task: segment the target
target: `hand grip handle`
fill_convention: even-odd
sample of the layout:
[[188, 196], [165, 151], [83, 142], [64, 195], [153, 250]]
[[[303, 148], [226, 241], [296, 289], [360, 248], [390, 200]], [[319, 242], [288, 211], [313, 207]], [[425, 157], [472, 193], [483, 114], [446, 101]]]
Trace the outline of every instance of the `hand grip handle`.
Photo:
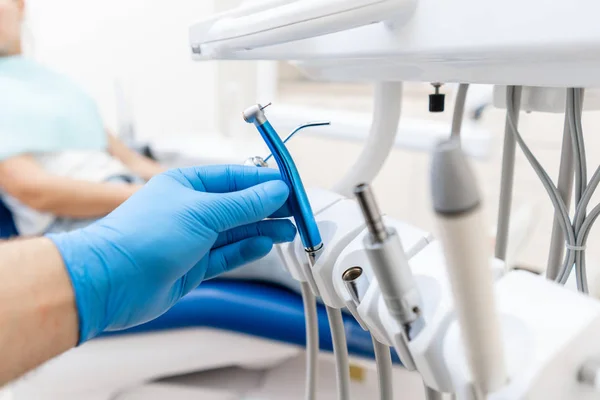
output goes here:
[[257, 48], [290, 42], [337, 32], [391, 19], [397, 13], [413, 8], [415, 0], [300, 0], [254, 13], [244, 16], [226, 17], [216, 22], [209, 31], [205, 41], [201, 45], [203, 53], [217, 54], [225, 52]]

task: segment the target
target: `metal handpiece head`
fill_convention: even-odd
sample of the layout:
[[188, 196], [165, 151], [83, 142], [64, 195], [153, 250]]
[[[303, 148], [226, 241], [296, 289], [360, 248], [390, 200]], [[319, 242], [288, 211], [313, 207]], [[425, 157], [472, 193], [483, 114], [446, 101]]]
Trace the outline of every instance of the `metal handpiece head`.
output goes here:
[[250, 107], [246, 109], [243, 113], [243, 117], [246, 122], [254, 124], [258, 126], [264, 124], [267, 120], [264, 111], [265, 108], [269, 107], [272, 104], [270, 103], [264, 106], [258, 104]]
[[366, 224], [372, 239], [374, 243], [382, 243], [389, 235], [388, 231], [383, 222], [380, 210], [370, 185], [366, 184], [360, 184], [355, 188], [354, 192], [365, 219]]

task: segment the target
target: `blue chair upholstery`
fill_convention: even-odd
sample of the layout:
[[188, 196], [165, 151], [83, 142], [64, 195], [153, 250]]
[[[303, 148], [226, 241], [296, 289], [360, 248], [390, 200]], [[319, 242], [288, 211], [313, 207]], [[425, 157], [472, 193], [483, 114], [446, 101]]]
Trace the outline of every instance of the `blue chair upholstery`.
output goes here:
[[[205, 283], [184, 298], [171, 310], [156, 320], [120, 333], [110, 333], [110, 336], [194, 327], [202, 327], [218, 329], [240, 333], [301, 346], [305, 346], [305, 323], [303, 306], [301, 298], [298, 294], [279, 287], [255, 282], [224, 280], [214, 280]], [[370, 358], [374, 357], [371, 338], [350, 315], [344, 315], [344, 321], [349, 351], [352, 355]], [[322, 350], [332, 351], [332, 343], [325, 309], [320, 304], [319, 311], [320, 346]], [[400, 361], [394, 353], [394, 362]]]
[[18, 232], [15, 225], [13, 217], [10, 211], [6, 206], [0, 198], [0, 239], [8, 239], [12, 237], [18, 236]]

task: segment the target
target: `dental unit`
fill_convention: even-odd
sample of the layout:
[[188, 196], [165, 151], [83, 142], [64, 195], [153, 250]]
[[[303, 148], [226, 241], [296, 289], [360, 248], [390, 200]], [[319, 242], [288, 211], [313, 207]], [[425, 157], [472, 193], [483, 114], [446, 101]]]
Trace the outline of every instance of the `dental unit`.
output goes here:
[[[206, 368], [203, 358], [215, 353], [214, 368], [239, 366], [279, 368], [299, 356], [306, 381], [304, 399], [328, 398], [335, 389], [339, 400], [355, 398], [452, 400], [590, 400], [600, 398], [600, 300], [599, 272], [588, 266], [586, 252], [592, 228], [600, 215], [600, 205], [590, 206], [600, 180], [600, 166], [589, 175], [582, 115], [600, 106], [600, 47], [599, 2], [592, 0], [520, 1], [486, 2], [467, 0], [246, 0], [238, 7], [192, 24], [188, 35], [192, 60], [256, 60], [289, 61], [312, 80], [371, 83], [374, 88], [373, 118], [362, 152], [344, 175], [330, 189], [304, 187], [301, 162], [297, 165], [286, 144], [302, 129], [330, 124], [322, 121], [301, 125], [283, 140], [276, 130], [282, 127], [273, 116], [282, 104], [254, 105], [243, 111], [244, 121], [255, 126], [271, 154], [248, 158], [243, 164], [264, 168], [273, 159], [290, 191], [289, 206], [299, 234], [293, 243], [282, 244], [255, 267], [281, 266], [298, 285], [303, 299], [285, 290], [270, 297], [271, 287], [212, 282], [203, 285], [163, 320], [131, 332], [94, 341], [46, 365], [16, 386], [14, 400], [43, 398], [53, 382], [79, 388], [56, 396], [66, 400], [83, 399], [83, 392], [110, 393], [93, 399], [106, 400], [135, 385]], [[405, 81], [427, 83], [430, 112], [446, 110], [443, 93], [456, 83], [455, 110], [444, 140], [433, 147], [429, 167], [430, 211], [437, 228], [433, 234], [388, 214], [375, 197], [377, 183], [373, 184], [397, 141]], [[493, 106], [505, 110], [495, 243], [492, 247], [484, 215], [484, 196], [463, 139], [466, 97], [477, 83], [494, 85]], [[543, 186], [554, 209], [546, 274], [533, 273], [517, 267], [510, 252], [514, 183], [523, 166], [516, 162], [521, 152]], [[558, 179], [553, 179], [532, 151], [520, 120], [521, 112], [564, 114]], [[218, 290], [220, 284], [226, 288], [217, 303], [224, 315], [206, 317], [217, 331], [205, 332], [216, 348], [201, 348], [195, 327], [203, 307], [193, 301]], [[377, 388], [369, 386], [369, 393], [360, 392], [360, 378], [351, 377], [350, 367], [359, 364], [377, 372]], [[123, 370], [136, 371], [130, 376], [116, 372], [105, 360], [122, 355]], [[336, 363], [335, 376], [324, 369], [323, 359]], [[330, 120], [326, 109], [319, 108], [313, 117]], [[402, 188], [403, 196], [414, 196], [414, 188]], [[260, 312], [262, 308], [274, 313], [272, 321]], [[368, 344], [368, 351], [362, 351], [357, 338]], [[163, 324], [179, 324], [171, 333]], [[408, 390], [415, 381], [420, 394]], [[251, 393], [243, 398], [268, 398]], [[410, 174], [427, 176], [416, 168]], [[232, 302], [243, 311], [234, 314]], [[332, 390], [322, 395], [322, 385]]]
[[[590, 369], [597, 357], [597, 344], [587, 346], [566, 338], [576, 331], [585, 336], [594, 331], [599, 317], [597, 301], [583, 297], [505, 265], [515, 170], [515, 151], [520, 148], [546, 187], [557, 213], [552, 260], [560, 258], [561, 236], [566, 242], [566, 257], [551, 279], [565, 284], [574, 265], [579, 290], [587, 291], [585, 272], [585, 241], [591, 223], [600, 213], [594, 210], [584, 227], [584, 211], [599, 179], [587, 180], [581, 126], [582, 90], [555, 88], [597, 85], [600, 81], [593, 69], [599, 66], [596, 60], [573, 57], [569, 47], [590, 37], [600, 42], [600, 31], [574, 27], [568, 33], [547, 30], [495, 40], [485, 32], [501, 31], [501, 20], [531, 21], [534, 9], [512, 14], [513, 1], [498, 8], [497, 18], [483, 18], [485, 6], [466, 0], [444, 4], [431, 0], [395, 3], [395, 12], [375, 17], [380, 9], [371, 5], [371, 13], [362, 22], [359, 11], [350, 19], [338, 1], [321, 1], [319, 6], [304, 0], [272, 6], [269, 1], [254, 1], [255, 11], [236, 15], [241, 9], [195, 25], [189, 32], [194, 59], [290, 60], [311, 77], [336, 81], [374, 81], [376, 88], [373, 128], [364, 151], [356, 165], [373, 164], [378, 172], [388, 153], [377, 146], [394, 135], [392, 126], [399, 109], [401, 81], [414, 80], [432, 82], [436, 91], [430, 98], [430, 112], [443, 111], [442, 82], [460, 82], [449, 140], [435, 148], [432, 166], [432, 197], [439, 228], [439, 242], [424, 234], [427, 242], [414, 254], [404, 251], [402, 233], [386, 227], [390, 220], [381, 214], [369, 185], [376, 173], [360, 176], [367, 168], [355, 168], [332, 190], [348, 197], [355, 195], [365, 223], [361, 230], [336, 219], [335, 206], [317, 216], [317, 221], [344, 225], [352, 239], [336, 258], [334, 268], [310, 269], [324, 303], [338, 307], [341, 303], [374, 338], [374, 342], [394, 347], [406, 367], [422, 375], [428, 399], [437, 399], [448, 393], [463, 399], [506, 398], [560, 398], [570, 391], [568, 398], [594, 398], [593, 391], [582, 382], [592, 382]], [[499, 217], [494, 258], [489, 254], [477, 183], [461, 148], [461, 133], [468, 83], [510, 84], [496, 87], [495, 106], [507, 108]], [[559, 188], [555, 187], [529, 150], [517, 129], [519, 111], [565, 112], [565, 150]], [[571, 318], [573, 332], [553, 333], [552, 345], [537, 348], [526, 364], [518, 360], [524, 341], [539, 342], [541, 332], [553, 325], [550, 308], [535, 300], [518, 308], [528, 287], [542, 298], [560, 292], [566, 304], [574, 300], [590, 312], [583, 320], [596, 321], [584, 329]], [[547, 42], [554, 57], [566, 71], [576, 67], [583, 73], [567, 78], [555, 61], [544, 61], [552, 68], [536, 74], [526, 49], [543, 52]], [[590, 359], [582, 355], [571, 369], [555, 380], [550, 368], [558, 368], [557, 349], [576, 356], [586, 346]], [[446, 37], [433, 38], [425, 33], [433, 26], [443, 26], [452, 9], [470, 9], [454, 21], [462, 29], [449, 29]], [[570, 171], [575, 177], [577, 211], [572, 223], [567, 208], [569, 161], [578, 163]], [[563, 18], [564, 9], [557, 3], [544, 7], [545, 18]], [[294, 9], [312, 8], [310, 14], [297, 13], [297, 19], [279, 18]], [[473, 15], [479, 13], [489, 26], [486, 30], [477, 29]], [[380, 397], [392, 396], [385, 378], [381, 379]], [[327, 282], [332, 280], [338, 297], [329, 295]], [[334, 20], [325, 27], [315, 28], [315, 22]], [[594, 99], [586, 105], [600, 109], [600, 103]], [[514, 82], [526, 82], [529, 86], [509, 86]], [[229, 25], [240, 34], [226, 33]], [[323, 271], [331, 271], [330, 278], [321, 277]], [[581, 5], [593, 9], [592, 2]]]
[[194, 53], [203, 56], [219, 56], [232, 51], [248, 49], [333, 33], [371, 24], [375, 21], [383, 21], [403, 10], [414, 6], [414, 0], [341, 0], [325, 1], [315, 0], [293, 1], [270, 0], [263, 2], [256, 2], [255, 6], [217, 16], [207, 30], [204, 26], [193, 27], [194, 32], [205, 36], [202, 43], [194, 46]]

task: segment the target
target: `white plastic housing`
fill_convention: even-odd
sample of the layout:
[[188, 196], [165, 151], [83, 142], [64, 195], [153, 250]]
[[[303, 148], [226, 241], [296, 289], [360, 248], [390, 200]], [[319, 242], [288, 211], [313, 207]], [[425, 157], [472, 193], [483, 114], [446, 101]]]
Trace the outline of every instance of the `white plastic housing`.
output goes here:
[[[369, 232], [365, 229], [343, 250], [335, 264], [333, 271], [333, 280], [338, 296], [343, 299], [347, 306], [352, 312], [354, 308], [352, 300], [341, 278], [343, 274], [346, 270], [355, 266], [361, 267], [366, 274], [368, 279], [372, 282], [376, 281], [367, 256], [364, 245], [364, 240]], [[382, 219], [387, 226], [396, 229], [409, 259], [423, 249], [432, 239], [431, 234], [420, 229], [386, 216]]]
[[198, 40], [204, 41], [207, 37], [212, 27], [219, 21], [227, 19], [233, 19], [259, 13], [272, 8], [277, 7], [291, 3], [297, 0], [252, 0], [248, 1], [245, 1], [237, 7], [220, 13], [215, 14], [192, 25], [189, 30], [190, 40], [192, 48], [199, 47]]
[[377, 280], [373, 280], [370, 285], [363, 299], [358, 308], [355, 308], [355, 312], [367, 327], [373, 337], [381, 343], [391, 347], [394, 347], [404, 367], [410, 371], [414, 371], [416, 368], [412, 356], [408, 347], [401, 327], [397, 324], [396, 319], [392, 318], [386, 306]]
[[[393, 318], [389, 310], [381, 293], [379, 293], [378, 300], [378, 308], [373, 312], [377, 312], [377, 316], [380, 322], [379, 323], [383, 328], [389, 339], [396, 351], [403, 365], [410, 371], [415, 371], [417, 368], [404, 329], [398, 322], [396, 318]], [[378, 286], [378, 282], [374, 282], [374, 286]], [[369, 310], [369, 314], [374, 311]]]
[[411, 14], [414, 9], [415, 1], [411, 0], [298, 0], [255, 12], [247, 11], [244, 16], [228, 14], [217, 19], [211, 18], [207, 29], [207, 22], [200, 22], [190, 28], [190, 40], [195, 53], [201, 56], [212, 57], [238, 50], [245, 50], [290, 42], [337, 32], [392, 19], [402, 14]]
[[[299, 60], [301, 68], [314, 78], [347, 81], [387, 81], [458, 82], [556, 87], [600, 87], [600, 56], [597, 50], [600, 46], [600, 26], [597, 22], [600, 5], [596, 0], [532, 0], [525, 2], [521, 0], [505, 0], [492, 3], [478, 0], [420, 0], [408, 24], [399, 24], [398, 29], [392, 29], [386, 24], [373, 24], [318, 37], [321, 32], [315, 28], [313, 37], [281, 45], [227, 54], [222, 58], [244, 59]], [[308, 30], [314, 29], [308, 20]], [[265, 36], [271, 37], [271, 32], [265, 32]]]
[[[537, 112], [564, 113], [566, 105], [566, 88], [533, 87], [527, 86], [523, 88], [521, 104], [521, 110], [528, 112]], [[595, 110], [600, 110], [600, 90], [596, 89], [587, 89], [585, 92], [585, 100], [583, 104], [584, 110], [588, 111]], [[506, 109], [506, 86], [495, 86], [493, 101], [495, 107], [499, 108]]]
[[[442, 247], [439, 242], [433, 242], [410, 260], [411, 267], [423, 299], [423, 312], [426, 324], [425, 328], [410, 344], [410, 349], [415, 364], [427, 386], [442, 392], [451, 392], [452, 386], [448, 369], [444, 364], [439, 362], [441, 346], [441, 339], [451, 320], [453, 313], [453, 302], [451, 288], [447, 279], [445, 259]], [[388, 325], [393, 329], [397, 329], [391, 321]]]
[[[434, 241], [411, 258], [410, 263], [417, 284], [423, 299], [423, 312], [426, 324], [424, 328], [417, 337], [408, 344], [410, 350], [411, 358], [426, 384], [430, 387], [441, 392], [453, 392], [453, 385], [449, 368], [445, 363], [441, 362], [443, 340], [450, 325], [454, 320], [454, 309], [452, 292], [447, 276], [445, 259], [441, 243]], [[363, 320], [369, 325], [369, 321], [379, 321], [373, 324], [378, 331], [383, 326], [386, 333], [381, 335], [393, 342], [399, 354], [403, 352], [400, 341], [401, 330], [397, 323], [391, 317], [384, 303], [380, 302], [377, 316], [366, 316], [362, 313], [363, 308], [359, 307], [359, 312]], [[492, 274], [496, 280], [504, 274], [504, 264], [499, 260], [492, 260], [491, 265]], [[370, 308], [369, 313], [373, 312]]]
[[[489, 400], [509, 399], [514, 400], [549, 400], [570, 399], [585, 400], [598, 399], [599, 393], [592, 388], [579, 382], [577, 378], [579, 370], [587, 360], [600, 355], [600, 303], [593, 299], [571, 291], [528, 272], [512, 271], [495, 284], [496, 302], [501, 318], [505, 356], [509, 378], [507, 385], [500, 390], [488, 395]], [[471, 380], [466, 363], [458, 325], [454, 324], [444, 340], [444, 363], [454, 372], [452, 377], [457, 388], [465, 390]]]
[[367, 290], [363, 299], [358, 307], [354, 307], [355, 312], [358, 317], [368, 328], [368, 329], [374, 338], [381, 343], [391, 347], [393, 346], [393, 342], [384, 325], [383, 324], [378, 312], [380, 299], [382, 299], [382, 295], [376, 280], [370, 282], [369, 288]]
[[[345, 300], [338, 295], [333, 282], [333, 271], [335, 263], [341, 253], [348, 245], [365, 227], [364, 218], [357, 203], [352, 200], [344, 200], [337, 203], [318, 214], [316, 218], [324, 244], [324, 248], [314, 265], [310, 269], [318, 290], [319, 294], [326, 305], [339, 309], [345, 307]], [[308, 261], [302, 244], [296, 244], [296, 255], [299, 260], [305, 259], [305, 265], [308, 266]]]

